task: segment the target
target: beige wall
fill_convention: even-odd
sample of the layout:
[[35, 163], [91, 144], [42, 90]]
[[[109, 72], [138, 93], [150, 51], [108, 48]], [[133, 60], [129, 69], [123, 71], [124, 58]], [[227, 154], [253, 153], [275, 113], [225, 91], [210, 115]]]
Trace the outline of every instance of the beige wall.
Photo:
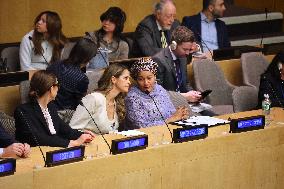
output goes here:
[[[34, 0], [0, 0], [0, 43], [18, 42], [26, 33], [32, 29], [34, 19], [41, 11], [48, 10], [52, 10], [57, 12], [60, 14], [63, 24], [63, 30], [67, 37], [71, 37], [82, 36], [87, 31], [98, 29], [100, 26], [99, 16], [110, 6], [117, 6], [122, 8], [127, 14], [127, 20], [125, 28], [125, 32], [134, 31], [137, 24], [144, 17], [152, 12], [153, 4], [159, 0], [40, 0], [42, 1]], [[184, 15], [191, 15], [196, 13], [201, 9], [202, 5], [201, 0], [176, 0], [178, 19], [181, 20]]]

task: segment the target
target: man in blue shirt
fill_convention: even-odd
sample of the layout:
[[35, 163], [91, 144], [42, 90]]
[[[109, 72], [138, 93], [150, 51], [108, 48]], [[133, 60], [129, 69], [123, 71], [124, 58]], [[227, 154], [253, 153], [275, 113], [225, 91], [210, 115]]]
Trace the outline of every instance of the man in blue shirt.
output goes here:
[[226, 9], [224, 2], [224, 0], [203, 0], [203, 10], [199, 14], [192, 16], [185, 16], [183, 19], [182, 24], [190, 29], [194, 32], [196, 39], [200, 42], [203, 52], [212, 51], [216, 49], [226, 48], [231, 46], [229, 41], [227, 29], [225, 23], [218, 18], [222, 18]]

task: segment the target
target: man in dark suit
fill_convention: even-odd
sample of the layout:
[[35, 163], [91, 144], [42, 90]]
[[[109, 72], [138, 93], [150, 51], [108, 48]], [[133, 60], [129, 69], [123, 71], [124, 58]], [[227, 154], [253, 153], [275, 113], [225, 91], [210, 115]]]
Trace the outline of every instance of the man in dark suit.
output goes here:
[[26, 157], [29, 155], [30, 151], [30, 146], [27, 144], [18, 143], [3, 129], [1, 123], [0, 126], [0, 157], [4, 158], [6, 157], [10, 157], [14, 158], [19, 157]]
[[176, 8], [174, 4], [171, 0], [161, 0], [155, 7], [154, 14], [146, 16], [138, 25], [135, 32], [134, 36], [134, 42], [133, 47], [132, 56], [136, 57], [151, 56], [155, 54], [161, 50], [161, 49], [166, 47], [169, 43], [172, 31], [178, 26], [179, 26], [179, 22], [175, 19], [176, 15]]
[[203, 52], [207, 52], [209, 47], [210, 50], [225, 48], [230, 47], [230, 43], [227, 30], [225, 23], [217, 18], [223, 17], [224, 12], [226, 9], [224, 4], [224, 0], [203, 0], [203, 10], [199, 14], [191, 16], [185, 16], [181, 24], [187, 27], [194, 32], [196, 38], [202, 45]]
[[192, 31], [187, 28], [183, 26], [179, 26], [172, 33], [171, 42], [170, 46], [162, 50], [152, 57], [154, 61], [158, 63], [157, 81], [161, 85], [167, 90], [180, 92], [189, 102], [198, 102], [201, 98], [200, 92], [193, 90], [190, 84], [189, 80], [187, 76], [187, 56], [192, 53], [195, 52], [196, 46], [194, 35]]
[[[187, 101], [193, 103], [199, 103], [202, 99], [201, 92], [193, 90], [190, 84], [187, 74], [187, 56], [197, 51], [197, 46], [195, 40], [194, 33], [185, 26], [178, 26], [172, 33], [171, 42], [170, 46], [162, 50], [151, 58], [157, 63], [158, 63], [157, 82], [165, 88], [166, 90], [180, 92], [181, 95], [185, 97]], [[211, 116], [217, 115], [209, 110], [205, 110], [201, 112], [202, 115]]]

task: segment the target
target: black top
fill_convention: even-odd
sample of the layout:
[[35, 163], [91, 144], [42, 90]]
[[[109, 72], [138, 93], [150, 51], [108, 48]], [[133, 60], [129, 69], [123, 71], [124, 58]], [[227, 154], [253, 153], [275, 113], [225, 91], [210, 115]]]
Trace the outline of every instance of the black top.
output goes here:
[[258, 98], [258, 107], [261, 108], [261, 104], [263, 99], [264, 99], [264, 94], [268, 94], [270, 99], [272, 103], [272, 107], [283, 107], [284, 109], [284, 81], [275, 77], [273, 77], [271, 73], [267, 72], [267, 73], [262, 74], [260, 82]]
[[57, 95], [55, 100], [55, 104], [59, 110], [67, 109], [71, 109], [75, 110], [83, 96], [85, 96], [87, 92], [89, 81], [89, 80], [85, 73], [81, 70], [79, 66], [77, 66], [70, 64], [66, 64], [62, 62], [57, 62], [52, 64], [46, 69], [49, 71], [53, 73], [57, 76], [59, 83], [60, 87]]
[[0, 124], [0, 148], [5, 148], [10, 145], [16, 142], [13, 138], [13, 137], [8, 134], [2, 127], [1, 122]]
[[14, 115], [15, 119], [16, 133], [16, 139], [21, 142], [30, 144], [32, 146], [37, 146], [37, 142], [35, 140], [34, 136], [38, 142], [40, 146], [65, 147], [67, 147], [70, 141], [71, 140], [75, 140], [79, 138], [82, 134], [80, 131], [73, 129], [68, 125], [58, 116], [56, 108], [53, 103], [49, 103], [48, 106], [49, 113], [53, 122], [54, 127], [57, 133], [54, 135], [51, 134], [44, 116], [40, 107], [38, 103], [34, 101], [28, 103], [20, 105], [16, 108]]

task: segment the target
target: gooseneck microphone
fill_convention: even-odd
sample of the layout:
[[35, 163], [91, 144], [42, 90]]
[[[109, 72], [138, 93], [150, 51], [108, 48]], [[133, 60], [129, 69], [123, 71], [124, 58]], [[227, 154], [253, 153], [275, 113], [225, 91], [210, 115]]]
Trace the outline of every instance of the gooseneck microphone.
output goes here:
[[[268, 10], [269, 9], [265, 8], [265, 24], [267, 27], [267, 22], [266, 24], [268, 17]], [[264, 33], [262, 33], [261, 38], [260, 47], [262, 47], [263, 43]]]
[[99, 134], [100, 134], [107, 145], [110, 151], [111, 154], [111, 148], [109, 144], [105, 138], [104, 135], [99, 128], [90, 112], [87, 108], [83, 103], [84, 102], [80, 101], [79, 104], [85, 108], [92, 120], [99, 132]]
[[144, 92], [151, 98], [155, 105], [158, 111], [162, 118], [164, 123], [165, 123], [167, 128], [170, 133], [170, 135], [173, 143], [173, 135], [164, 117], [160, 111], [154, 98], [154, 97], [151, 96], [149, 91], [147, 90]]
[[[42, 52], [43, 51], [39, 51], [41, 56], [42, 56], [45, 61], [45, 62], [48, 66], [48, 63], [45, 57]], [[32, 42], [32, 37], [30, 36], [28, 37], [31, 42]], [[35, 47], [34, 46], [34, 48], [35, 48]]]
[[25, 123], [28, 127], [29, 131], [30, 131], [34, 141], [36, 145], [37, 146], [38, 146], [44, 161], [44, 167], [45, 167], [47, 166], [46, 161], [46, 159], [43, 152], [37, 139], [37, 138], [33, 132], [31, 127], [30, 126], [28, 121], [21, 110], [18, 110], [21, 115], [21, 116], [23, 119]]

